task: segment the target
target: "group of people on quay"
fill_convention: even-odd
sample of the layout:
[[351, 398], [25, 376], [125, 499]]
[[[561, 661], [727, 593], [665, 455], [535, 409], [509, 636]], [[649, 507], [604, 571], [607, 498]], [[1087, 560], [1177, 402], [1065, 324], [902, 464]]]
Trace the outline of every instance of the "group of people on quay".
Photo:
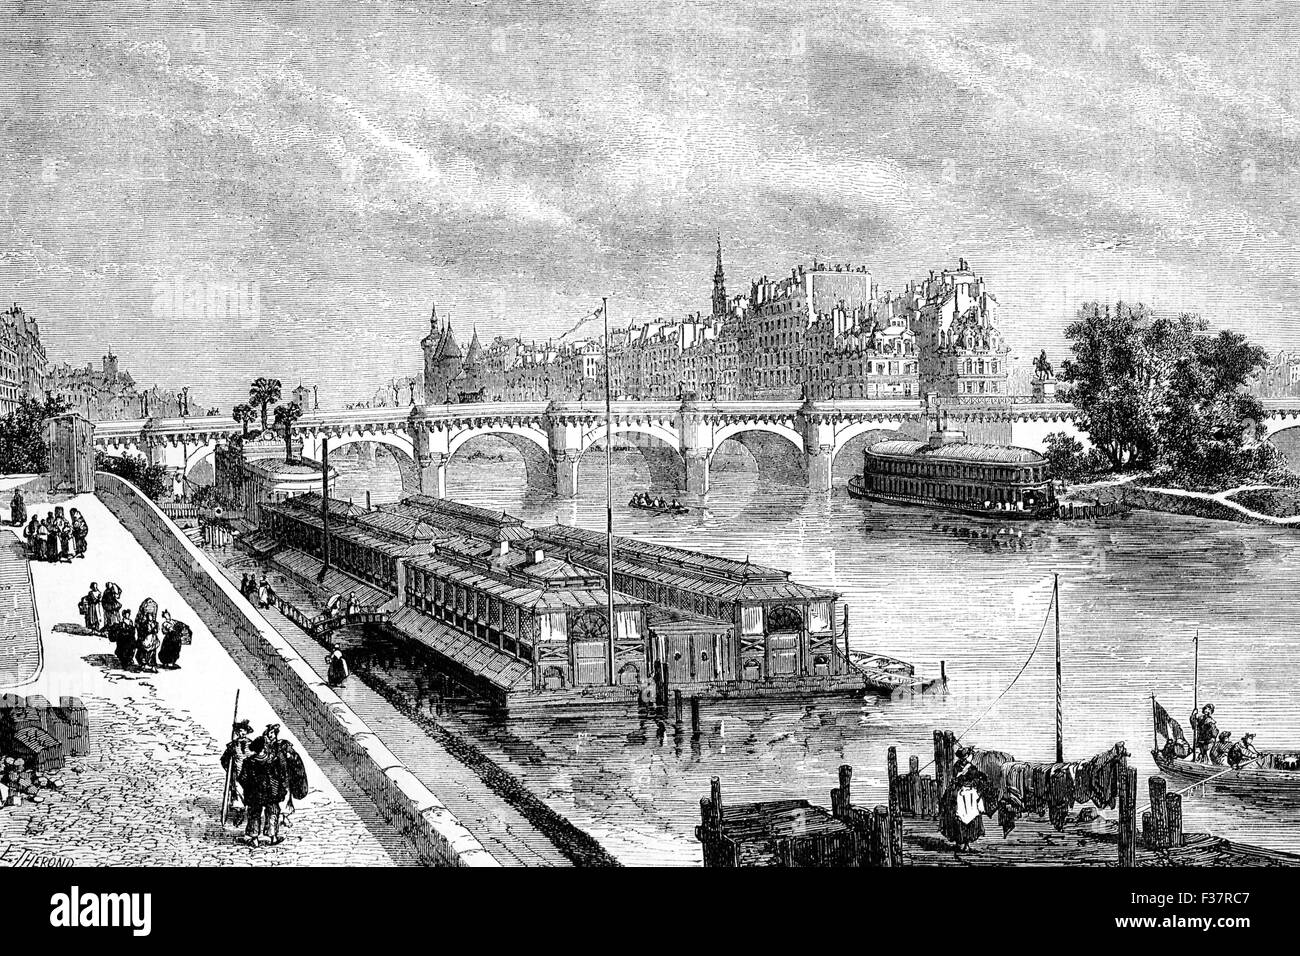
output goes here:
[[18, 489], [11, 500], [11, 522], [14, 527], [23, 527], [22, 534], [28, 558], [33, 561], [70, 562], [75, 558], [84, 558], [87, 550], [89, 530], [87, 522], [81, 512], [75, 508], [70, 509], [66, 515], [63, 506], [57, 506], [45, 516], [28, 515], [22, 492]]
[[1214, 705], [1208, 702], [1199, 711], [1193, 710], [1189, 720], [1193, 732], [1190, 753], [1181, 752], [1189, 749], [1185, 741], [1170, 739], [1165, 746], [1165, 756], [1171, 758], [1189, 758], [1193, 761], [1234, 768], [1239, 767], [1261, 756], [1252, 744], [1256, 734], [1247, 733], [1233, 743], [1230, 730], [1220, 731], [1214, 717]]
[[256, 603], [259, 608], [266, 609], [273, 605], [275, 596], [274, 591], [264, 575], [259, 581], [255, 575], [244, 573], [241, 578], [240, 594], [252, 603]]
[[280, 724], [269, 724], [259, 737], [250, 739], [253, 732], [252, 724], [247, 719], [236, 721], [232, 726], [232, 737], [221, 757], [221, 765], [226, 774], [228, 788], [227, 798], [234, 823], [245, 823], [245, 833], [239, 840], [252, 846], [281, 844], [284, 840], [280, 830], [290, 828], [295, 799], [302, 801], [308, 794], [308, 781], [304, 761], [290, 742], [280, 738]]
[[179, 669], [180, 649], [192, 641], [192, 631], [188, 624], [173, 619], [165, 608], [160, 615], [157, 601], [147, 597], [140, 605], [133, 620], [131, 610], [123, 605], [121, 586], [107, 581], [102, 592], [93, 581], [88, 592], [78, 601], [85, 628], [114, 642], [116, 659], [123, 669], [139, 672], [157, 673], [160, 669]]

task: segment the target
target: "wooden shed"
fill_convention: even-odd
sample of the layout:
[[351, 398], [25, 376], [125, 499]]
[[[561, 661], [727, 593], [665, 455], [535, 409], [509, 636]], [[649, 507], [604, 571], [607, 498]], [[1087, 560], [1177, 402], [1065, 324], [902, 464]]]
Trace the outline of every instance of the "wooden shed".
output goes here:
[[94, 424], [76, 412], [53, 417], [46, 423], [47, 463], [50, 491], [74, 494], [94, 492]]

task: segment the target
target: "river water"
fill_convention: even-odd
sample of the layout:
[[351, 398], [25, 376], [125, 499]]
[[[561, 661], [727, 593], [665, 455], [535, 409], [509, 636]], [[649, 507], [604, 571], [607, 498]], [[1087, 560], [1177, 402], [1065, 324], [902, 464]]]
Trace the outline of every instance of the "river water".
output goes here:
[[[1220, 729], [1256, 733], [1260, 748], [1300, 747], [1300, 708], [1294, 706], [1300, 612], [1292, 592], [1300, 575], [1300, 532], [1145, 512], [1091, 522], [1024, 524], [1018, 536], [967, 537], [965, 533], [997, 530], [995, 522], [851, 500], [841, 486], [822, 496], [762, 478], [751, 468], [714, 473], [711, 491], [691, 516], [674, 519], [620, 506], [650, 478], [638, 455], [632, 451], [615, 457], [615, 532], [788, 569], [796, 579], [836, 588], [850, 607], [851, 644], [913, 661], [920, 676], [937, 676], [942, 659], [951, 682], [946, 696], [703, 704], [700, 733], [624, 714], [501, 718], [468, 703], [453, 704], [440, 718], [466, 733], [549, 804], [630, 864], [699, 864], [702, 854], [692, 832], [713, 775], [731, 802], [803, 796], [827, 807], [839, 764], [854, 766], [854, 803], [884, 802], [886, 747], [896, 745], [904, 771], [912, 753], [931, 761], [933, 729], [950, 729], [977, 746], [1007, 751], [1022, 759], [1050, 760], [1054, 752], [1054, 628], [1049, 612], [1053, 574], [1059, 574], [1066, 758], [1082, 759], [1124, 740], [1133, 756], [1143, 804], [1151, 758], [1153, 693], [1185, 727], [1192, 704], [1194, 634], [1200, 636], [1199, 701], [1215, 703]], [[581, 497], [566, 501], [527, 490], [522, 462], [505, 459], [454, 460], [447, 476], [449, 497], [509, 511], [536, 525], [555, 521], [604, 529], [604, 459], [593, 454], [583, 461]], [[1184, 795], [1185, 826], [1278, 849], [1300, 851], [1300, 823], [1292, 809], [1243, 806], [1204, 787]], [[394, 470], [346, 473], [340, 494], [371, 488], [376, 502], [398, 498], [401, 487]]]

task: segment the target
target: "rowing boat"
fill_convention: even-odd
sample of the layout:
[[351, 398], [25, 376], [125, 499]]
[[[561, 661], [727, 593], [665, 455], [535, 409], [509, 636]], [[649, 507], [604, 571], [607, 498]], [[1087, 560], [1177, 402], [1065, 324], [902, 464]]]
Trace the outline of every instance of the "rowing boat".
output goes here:
[[1216, 764], [1191, 761], [1184, 758], [1170, 758], [1161, 751], [1152, 749], [1152, 757], [1162, 773], [1181, 781], [1186, 785], [1204, 784], [1228, 792], [1245, 795], [1259, 795], [1264, 793], [1293, 792], [1300, 796], [1300, 751], [1261, 751], [1258, 757], [1250, 760], [1235, 769]]

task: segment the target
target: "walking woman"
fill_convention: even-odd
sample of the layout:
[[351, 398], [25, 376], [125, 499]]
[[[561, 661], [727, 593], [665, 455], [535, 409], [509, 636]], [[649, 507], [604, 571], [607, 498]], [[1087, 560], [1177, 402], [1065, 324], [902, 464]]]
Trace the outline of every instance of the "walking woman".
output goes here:
[[58, 513], [62, 509], [56, 509], [56, 513], [48, 516], [42, 521], [42, 525], [45, 529], [45, 542], [43, 559], [47, 561], [59, 561], [59, 533], [58, 524], [62, 519]]
[[24, 537], [29, 561], [38, 561], [42, 559], [44, 540], [40, 528], [39, 518], [33, 514], [24, 532]]
[[112, 582], [106, 582], [102, 600], [102, 607], [104, 612], [106, 633], [111, 633], [110, 629], [118, 622], [122, 606], [121, 598], [122, 592], [119, 586]]
[[73, 539], [76, 558], [84, 558], [87, 550], [88, 525], [80, 511], [74, 508], [70, 510], [71, 522], [71, 535]]
[[96, 583], [92, 582], [88, 593], [81, 598], [81, 607], [85, 628], [97, 634], [102, 633], [104, 626], [104, 617], [102, 603], [102, 596]]
[[25, 526], [27, 520], [25, 499], [22, 493], [21, 489], [16, 489], [11, 500], [11, 523], [16, 528]]
[[56, 521], [59, 545], [57, 559], [61, 562], [68, 562], [72, 560], [71, 546], [72, 530], [71, 525], [64, 514], [62, 507], [56, 507]]

